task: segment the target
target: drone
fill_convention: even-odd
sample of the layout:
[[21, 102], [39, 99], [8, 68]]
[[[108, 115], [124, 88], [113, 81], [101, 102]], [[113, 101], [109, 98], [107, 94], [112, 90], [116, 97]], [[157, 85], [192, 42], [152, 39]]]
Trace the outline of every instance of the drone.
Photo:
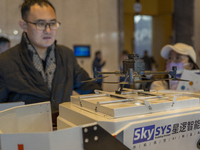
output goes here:
[[[145, 83], [157, 81], [166, 80], [176, 80], [183, 81], [187, 81], [189, 80], [185, 80], [176, 78], [176, 74], [177, 68], [176, 66], [173, 66], [171, 71], [145, 71], [145, 64], [143, 59], [140, 59], [138, 54], [129, 54], [128, 57], [128, 59], [123, 60], [123, 71], [105, 72], [103, 72], [97, 71], [97, 68], [93, 68], [93, 72], [94, 78], [89, 80], [83, 81], [81, 82], [88, 82], [95, 81], [108, 77], [108, 76], [99, 77], [99, 75], [108, 74], [113, 74], [125, 77], [123, 82], [104, 82], [102, 83], [115, 84], [119, 84], [121, 85], [119, 89], [116, 92], [116, 94], [121, 94], [125, 84], [129, 84], [131, 85], [137, 83]], [[149, 79], [145, 77], [144, 76], [146, 75], [169, 75], [172, 77], [170, 78], [153, 79]], [[143, 90], [146, 91], [150, 91], [150, 86], [147, 88], [143, 86]], [[140, 80], [139, 81], [135, 81], [135, 77], [139, 77]], [[149, 80], [143, 80], [141, 79], [146, 79], [145, 78]]]

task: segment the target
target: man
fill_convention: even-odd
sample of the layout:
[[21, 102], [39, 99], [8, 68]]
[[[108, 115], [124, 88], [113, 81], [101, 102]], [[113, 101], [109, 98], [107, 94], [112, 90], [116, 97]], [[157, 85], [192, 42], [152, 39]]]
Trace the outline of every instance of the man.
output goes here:
[[148, 51], [146, 49], [144, 52], [144, 56], [141, 58], [144, 60], [145, 64], [145, 70], [150, 70], [151, 71], [152, 70], [152, 66], [155, 62], [154, 58], [153, 57], [149, 57], [148, 55]]
[[128, 51], [127, 50], [123, 50], [121, 53], [120, 58], [120, 71], [123, 71], [123, 61], [126, 59], [128, 59]]
[[22, 20], [19, 21], [19, 26], [24, 30], [20, 44], [17, 45], [4, 53], [0, 54], [0, 102], [8, 102], [23, 101], [27, 104], [46, 101], [51, 101], [52, 109], [53, 112], [58, 111], [59, 104], [63, 102], [69, 101], [73, 89], [80, 94], [86, 94], [94, 92], [94, 89], [100, 89], [100, 87], [94, 82], [81, 83], [81, 81], [90, 79], [88, 75], [77, 63], [76, 59], [71, 50], [66, 47], [57, 45], [55, 41], [56, 34], [60, 24], [56, 18], [55, 9], [49, 1], [45, 0], [26, 0], [21, 7]]
[[[127, 50], [123, 50], [121, 53], [120, 58], [120, 71], [123, 71], [123, 61], [126, 59], [128, 59], [128, 51]], [[125, 78], [124, 76], [120, 76], [119, 81], [120, 82], [124, 82]], [[130, 84], [126, 84], [125, 83], [124, 88], [131, 88], [131, 85]], [[121, 84], [120, 86], [122, 86]]]
[[[101, 68], [105, 65], [106, 61], [104, 60], [102, 60], [102, 58], [101, 51], [97, 51], [95, 54], [95, 58], [93, 62], [93, 66], [92, 64], [93, 68], [96, 67], [97, 71], [100, 71], [101, 73]], [[103, 79], [99, 79], [96, 81], [101, 88], [102, 86]], [[99, 77], [102, 77], [102, 75], [99, 75]]]
[[5, 51], [10, 48], [10, 40], [9, 39], [4, 37], [0, 37], [0, 53], [4, 52]]

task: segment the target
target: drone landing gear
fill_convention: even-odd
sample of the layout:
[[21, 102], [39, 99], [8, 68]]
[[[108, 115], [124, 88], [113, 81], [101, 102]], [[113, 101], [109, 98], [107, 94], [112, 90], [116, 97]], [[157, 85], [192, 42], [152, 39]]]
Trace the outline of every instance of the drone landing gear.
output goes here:
[[114, 92], [117, 94], [121, 94], [123, 90], [124, 84], [120, 85], [120, 88], [116, 91]]
[[[147, 92], [151, 91], [150, 90], [150, 88], [151, 82], [146, 82], [148, 83], [142, 83], [142, 89]], [[124, 84], [120, 85], [120, 88], [116, 91], [114, 92], [117, 94], [121, 94], [123, 90]]]
[[[121, 94], [123, 90], [124, 86], [124, 84], [120, 84], [120, 88], [116, 91], [114, 92], [117, 94]], [[128, 72], [127, 71], [124, 81], [125, 83], [128, 78]]]
[[144, 91], [149, 92], [150, 90], [150, 88], [151, 82], [146, 82], [148, 83], [144, 83], [143, 82], [142, 87]]

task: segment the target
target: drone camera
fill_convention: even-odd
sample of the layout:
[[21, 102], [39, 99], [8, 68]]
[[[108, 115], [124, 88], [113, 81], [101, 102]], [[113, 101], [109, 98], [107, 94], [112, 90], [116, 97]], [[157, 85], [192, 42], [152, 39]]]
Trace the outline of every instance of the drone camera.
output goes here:
[[127, 72], [127, 70], [128, 72], [130, 68], [133, 68], [133, 72], [134, 71], [138, 72], [145, 71], [145, 65], [144, 60], [140, 59], [139, 60], [139, 55], [137, 54], [132, 54], [128, 56], [128, 59], [125, 59], [123, 62], [123, 73], [126, 74]]

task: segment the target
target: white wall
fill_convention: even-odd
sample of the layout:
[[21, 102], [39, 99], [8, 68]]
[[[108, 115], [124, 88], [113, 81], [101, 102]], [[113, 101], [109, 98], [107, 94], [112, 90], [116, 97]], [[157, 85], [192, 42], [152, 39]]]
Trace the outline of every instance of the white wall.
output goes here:
[[[118, 19], [117, 1], [115, 0], [56, 0], [58, 1], [51, 0], [55, 7], [56, 7], [58, 20], [62, 23], [58, 33], [58, 43], [66, 45], [72, 49], [75, 44], [87, 44], [91, 45], [91, 58], [78, 58], [78, 61], [81, 67], [83, 67], [89, 74], [92, 78], [92, 63], [94, 56], [95, 51], [101, 49], [103, 58], [107, 60], [105, 67], [102, 68], [103, 71], [113, 71], [118, 70]], [[104, 84], [103, 89], [107, 91], [112, 91], [117, 89], [118, 85], [112, 85]], [[108, 81], [117, 81], [118, 77], [114, 76], [110, 76], [110, 77], [103, 80]]]
[[[54, 6], [55, 6], [58, 20], [61, 22], [61, 26], [58, 32], [57, 39], [59, 44], [63, 44], [69, 47], [69, 48], [73, 48], [73, 44], [87, 44], [91, 45], [92, 52], [91, 50], [92, 58], [79, 58], [78, 61], [79, 63], [89, 74], [92, 78], [92, 62], [94, 58], [94, 54], [96, 50], [100, 49], [102, 52], [103, 58], [107, 60], [105, 67], [101, 70], [106, 71], [114, 71], [118, 70], [118, 13], [117, 0], [55, 0], [50, 0]], [[12, 46], [20, 42], [22, 30], [18, 27], [18, 21], [21, 19], [19, 6], [24, 0], [0, 0], [0, 28], [2, 31], [0, 35], [5, 34], [11, 39]], [[104, 90], [113, 91], [117, 89], [118, 85], [103, 85]], [[108, 77], [105, 81], [117, 81], [119, 77], [113, 76]], [[14, 30], [18, 30], [20, 34], [14, 35], [13, 33]]]
[[[0, 31], [0, 35], [6, 35], [10, 39], [12, 43], [10, 44], [13, 46], [17, 44], [21, 39], [21, 35], [22, 31], [18, 25], [18, 21], [21, 19], [20, 15], [20, 11], [19, 7], [22, 1], [23, 0], [0, 0]], [[16, 35], [13, 33], [16, 29], [19, 33]]]

